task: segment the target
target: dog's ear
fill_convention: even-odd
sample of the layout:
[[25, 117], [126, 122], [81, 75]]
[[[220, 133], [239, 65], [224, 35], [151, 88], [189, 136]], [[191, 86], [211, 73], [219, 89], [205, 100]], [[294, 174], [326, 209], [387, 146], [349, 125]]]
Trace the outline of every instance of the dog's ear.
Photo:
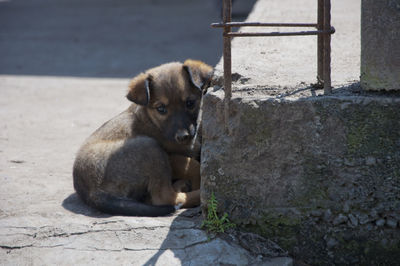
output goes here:
[[150, 101], [150, 91], [151, 75], [145, 73], [141, 73], [141, 74], [132, 79], [129, 85], [129, 90], [127, 96], [128, 100], [140, 105], [147, 105]]
[[191, 84], [195, 86], [197, 88], [202, 91], [206, 89], [210, 85], [211, 79], [213, 75], [213, 68], [203, 62], [189, 59], [184, 62], [183, 66], [184, 70], [188, 73]]

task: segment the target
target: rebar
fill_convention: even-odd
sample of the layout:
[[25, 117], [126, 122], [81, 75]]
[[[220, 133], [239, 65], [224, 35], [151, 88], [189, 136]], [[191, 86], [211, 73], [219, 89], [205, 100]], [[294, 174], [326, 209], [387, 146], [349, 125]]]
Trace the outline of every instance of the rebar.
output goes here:
[[[225, 100], [224, 106], [224, 110], [225, 130], [229, 135], [229, 127], [228, 123], [229, 119], [229, 109], [230, 111], [229, 105], [231, 98], [232, 94], [231, 89], [232, 84], [231, 63], [231, 37], [226, 35], [231, 31], [231, 26], [224, 26], [223, 49], [224, 73], [224, 89], [225, 95], [224, 102]], [[231, 23], [231, 14], [232, 0], [223, 0], [223, 20], [224, 24]]]
[[[319, 34], [317, 38], [317, 72], [317, 81], [319, 85], [323, 85], [323, 80], [324, 80], [323, 76], [324, 70], [323, 72], [323, 67], [324, 57], [323, 52], [324, 40], [323, 35]], [[318, 21], [317, 25], [317, 29], [321, 32], [324, 28], [324, 0], [318, 0], [318, 14], [317, 21]]]
[[[223, 28], [223, 50], [224, 72], [225, 111], [225, 120], [226, 130], [228, 130], [229, 108], [229, 103], [232, 96], [231, 51], [231, 37], [255, 37], [260, 36], [264, 37], [283, 36], [294, 36], [317, 35], [318, 37], [317, 54], [317, 63], [318, 67], [317, 80], [319, 84], [323, 84], [324, 90], [324, 94], [331, 94], [331, 36], [335, 31], [334, 27], [331, 26], [331, 0], [318, 0], [318, 14], [317, 23], [273, 23], [251, 22], [231, 22], [232, 0], [223, 0], [223, 23], [214, 23], [210, 25], [215, 28]], [[231, 27], [313, 27], [317, 29], [313, 31], [281, 32], [232, 32]]]
[[317, 29], [318, 24], [312, 23], [271, 23], [251, 22], [231, 22], [229, 23], [213, 23], [212, 22], [211, 27], [218, 28], [218, 27], [222, 28], [227, 26], [232, 27], [244, 27], [248, 26], [255, 27], [316, 27]]
[[334, 27], [329, 30], [306, 31], [290, 32], [232, 32], [224, 33], [224, 38], [225, 36], [234, 37], [265, 37], [286, 36], [296, 36], [313, 35], [330, 34], [335, 32], [335, 31]]
[[[323, 47], [323, 55], [324, 59], [323, 64], [324, 71], [323, 72], [324, 90], [324, 94], [330, 94], [332, 90], [331, 89], [331, 34], [324, 34], [322, 36], [324, 44]], [[331, 26], [331, 4], [330, 0], [324, 0], [324, 31], [330, 30]]]

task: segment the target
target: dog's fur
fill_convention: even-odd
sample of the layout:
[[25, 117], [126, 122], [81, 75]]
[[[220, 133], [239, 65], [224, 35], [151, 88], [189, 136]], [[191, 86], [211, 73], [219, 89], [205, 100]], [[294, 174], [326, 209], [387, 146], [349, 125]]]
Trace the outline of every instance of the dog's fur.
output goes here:
[[73, 169], [73, 177], [75, 190], [85, 203], [106, 213], [120, 215], [145, 216], [156, 216], [165, 215], [174, 211], [176, 206], [192, 207], [200, 204], [200, 172], [198, 160], [193, 159], [199, 157], [199, 146], [194, 143], [201, 97], [209, 82], [212, 74], [212, 68], [203, 62], [192, 60], [186, 60], [183, 64], [176, 62], [162, 65], [140, 74], [131, 81], [127, 97], [133, 103], [128, 109], [103, 125], [88, 138], [78, 152]]

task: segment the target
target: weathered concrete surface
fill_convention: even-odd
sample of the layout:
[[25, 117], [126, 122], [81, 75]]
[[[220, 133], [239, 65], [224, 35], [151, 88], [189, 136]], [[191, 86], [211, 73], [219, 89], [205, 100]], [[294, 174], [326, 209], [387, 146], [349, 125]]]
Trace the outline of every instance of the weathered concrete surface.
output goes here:
[[[199, 227], [201, 220], [198, 209], [190, 211], [180, 211], [169, 217], [151, 218], [107, 216], [85, 206], [74, 193], [72, 183], [72, 166], [75, 153], [86, 137], [103, 123], [128, 107], [129, 103], [124, 97], [130, 77], [139, 71], [170, 60], [182, 60], [188, 57], [201, 58], [212, 65], [219, 55], [219, 41], [213, 39], [220, 34], [209, 28], [209, 23], [218, 19], [220, 13], [214, 9], [214, 3], [182, 0], [162, 1], [44, 1], [23, 1], [0, 1], [0, 220], [0, 265], [184, 265], [237, 264], [291, 265], [292, 260], [288, 258], [268, 259], [266, 252], [247, 251], [235, 242], [217, 238], [208, 242], [205, 234]], [[120, 79], [108, 77], [125, 77]]]
[[[313, 264], [392, 264], [399, 261], [400, 215], [400, 95], [393, 93], [368, 93], [362, 90], [357, 80], [359, 75], [359, 34], [351, 35], [359, 31], [360, 1], [348, 1], [342, 0], [333, 2], [332, 23], [337, 30], [333, 38], [332, 73], [334, 88], [332, 95], [322, 97], [322, 91], [314, 89], [310, 86], [315, 80], [314, 60], [309, 59], [315, 51], [309, 47], [308, 39], [301, 37], [293, 44], [289, 39], [234, 39], [233, 44], [233, 72], [236, 72], [228, 123], [225, 131], [223, 92], [218, 84], [204, 97], [203, 114], [202, 179], [202, 199], [204, 203], [213, 191], [220, 204], [220, 212], [227, 212], [230, 219], [244, 227], [270, 237], [289, 250], [295, 259]], [[293, 21], [305, 21], [307, 8], [313, 9], [314, 1], [287, 1], [260, 0], [247, 21], [265, 21], [274, 15], [284, 14]], [[289, 50], [284, 54], [271, 53], [282, 47]], [[221, 74], [221, 63], [217, 67], [217, 79]], [[268, 44], [262, 48], [263, 40]]]
[[[220, 212], [227, 212], [231, 220], [269, 237], [290, 251], [296, 258], [319, 264], [354, 262], [365, 263], [371, 259], [376, 263], [380, 262], [390, 263], [398, 259], [400, 197], [400, 97], [388, 97], [360, 96], [356, 94], [343, 95], [338, 92], [331, 97], [283, 98], [262, 95], [256, 90], [251, 91], [252, 95], [235, 92], [232, 100], [229, 127], [230, 134], [224, 138], [223, 94], [220, 90], [207, 95], [204, 100], [202, 166], [203, 201], [213, 192], [221, 204]], [[363, 249], [369, 249], [370, 253], [363, 254]], [[389, 251], [384, 253], [380, 249]]]
[[[317, 67], [317, 36], [294, 36], [292, 37], [268, 37], [234, 38], [232, 44], [232, 73], [237, 73], [236, 77], [239, 81], [233, 85], [237, 87], [246, 86], [261, 86], [273, 88], [301, 86], [316, 83]], [[332, 24], [336, 29], [336, 33], [332, 37], [332, 82], [333, 86], [359, 81], [360, 57], [360, 0], [350, 1], [339, 0], [332, 4]], [[255, 5], [252, 12], [246, 21], [277, 22], [294, 22], [315, 23], [317, 19], [317, 2], [305, 0], [296, 1], [290, 0], [275, 1], [259, 0]], [[259, 31], [295, 31], [306, 30], [303, 28], [273, 28], [245, 27], [240, 30], [244, 32]], [[222, 59], [217, 66], [216, 76], [222, 76]]]
[[362, 0], [361, 30], [361, 86], [366, 90], [378, 91], [379, 90], [400, 90], [400, 1], [394, 0], [377, 1], [369, 0]]
[[100, 265], [120, 264], [127, 265], [202, 265], [220, 263], [242, 265], [257, 263], [267, 265], [291, 265], [291, 258], [268, 259], [260, 254], [254, 254], [236, 244], [218, 238], [208, 241], [206, 233], [200, 229], [201, 220], [199, 209], [178, 212], [174, 216], [153, 218], [107, 216], [87, 207], [81, 202], [73, 191], [71, 171], [75, 153], [86, 136], [105, 121], [126, 108], [130, 104], [124, 97], [128, 79], [100, 79], [78, 78], [1, 76], [0, 118], [2, 122], [1, 128], [0, 171], [1, 184], [0, 189], [0, 265], [7, 265]]

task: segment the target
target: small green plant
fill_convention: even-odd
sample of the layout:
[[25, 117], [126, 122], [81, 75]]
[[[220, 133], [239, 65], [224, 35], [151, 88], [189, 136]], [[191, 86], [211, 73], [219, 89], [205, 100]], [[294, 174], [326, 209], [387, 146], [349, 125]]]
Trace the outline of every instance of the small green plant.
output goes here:
[[207, 203], [207, 219], [203, 221], [201, 227], [206, 229], [209, 233], [224, 233], [227, 229], [234, 228], [236, 225], [230, 222], [228, 218], [228, 214], [226, 213], [221, 217], [219, 217], [217, 213], [217, 209], [218, 203], [215, 197], [213, 191], [210, 198]]

